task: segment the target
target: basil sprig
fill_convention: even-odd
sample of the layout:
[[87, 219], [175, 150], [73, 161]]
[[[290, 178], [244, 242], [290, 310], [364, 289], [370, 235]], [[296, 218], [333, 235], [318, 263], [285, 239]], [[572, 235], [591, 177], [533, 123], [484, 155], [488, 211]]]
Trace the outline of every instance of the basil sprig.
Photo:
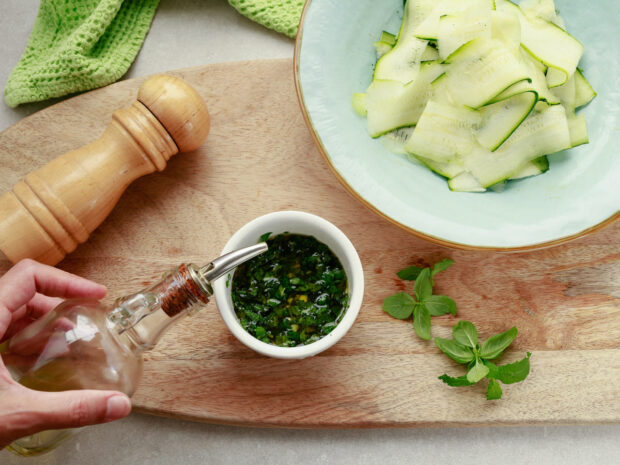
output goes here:
[[397, 319], [407, 319], [413, 315], [413, 326], [416, 333], [419, 337], [425, 340], [431, 340], [431, 316], [440, 316], [449, 313], [456, 316], [457, 306], [453, 299], [444, 295], [433, 295], [433, 289], [434, 283], [433, 276], [447, 268], [454, 262], [449, 259], [444, 259], [433, 266], [424, 268], [413, 266], [406, 268], [396, 274], [403, 280], [415, 281], [414, 288], [415, 300], [409, 293], [400, 292], [384, 299], [383, 304], [383, 310]]
[[502, 389], [499, 383], [510, 384], [522, 381], [527, 377], [530, 371], [529, 359], [532, 353], [527, 353], [526, 357], [517, 362], [500, 366], [495, 365], [491, 360], [498, 357], [509, 347], [516, 337], [518, 332], [516, 327], [490, 337], [480, 345], [478, 341], [478, 334], [475, 326], [470, 321], [461, 321], [453, 327], [453, 339], [434, 338], [435, 343], [440, 350], [458, 363], [467, 364], [468, 370], [465, 376], [452, 377], [446, 374], [439, 377], [444, 383], [454, 387], [472, 385], [485, 378], [489, 379], [487, 394], [487, 400], [500, 399], [502, 395]]
[[[516, 327], [490, 337], [480, 344], [477, 330], [474, 324], [468, 321], [460, 321], [452, 328], [453, 339], [434, 338], [435, 345], [445, 354], [460, 364], [467, 365], [468, 371], [464, 376], [452, 377], [446, 374], [439, 377], [444, 383], [454, 387], [470, 386], [486, 378], [488, 379], [487, 400], [500, 399], [502, 395], [501, 383], [510, 384], [522, 381], [528, 376], [530, 369], [529, 359], [532, 353], [527, 352], [526, 358], [514, 363], [498, 366], [491, 362], [502, 354], [516, 338], [518, 332]], [[448, 313], [456, 316], [457, 310], [455, 301], [446, 295], [433, 295], [434, 276], [454, 263], [451, 259], [445, 259], [430, 267], [410, 266], [396, 273], [402, 280], [415, 281], [413, 296], [406, 292], [399, 292], [383, 300], [383, 311], [398, 319], [407, 319], [413, 315], [413, 326], [417, 335], [424, 340], [431, 340], [431, 317], [444, 315]]]

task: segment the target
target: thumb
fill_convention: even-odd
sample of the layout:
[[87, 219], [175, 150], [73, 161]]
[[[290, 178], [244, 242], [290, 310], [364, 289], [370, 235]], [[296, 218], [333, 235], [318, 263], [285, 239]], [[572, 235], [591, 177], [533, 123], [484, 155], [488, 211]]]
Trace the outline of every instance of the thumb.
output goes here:
[[76, 391], [49, 392], [30, 391], [29, 395], [21, 396], [18, 402], [14, 406], [12, 414], [7, 419], [11, 424], [6, 425], [11, 433], [15, 433], [16, 438], [26, 436], [43, 430], [54, 429], [73, 428], [112, 421], [127, 416], [131, 410], [131, 401], [125, 394], [113, 391], [85, 390], [74, 390]]

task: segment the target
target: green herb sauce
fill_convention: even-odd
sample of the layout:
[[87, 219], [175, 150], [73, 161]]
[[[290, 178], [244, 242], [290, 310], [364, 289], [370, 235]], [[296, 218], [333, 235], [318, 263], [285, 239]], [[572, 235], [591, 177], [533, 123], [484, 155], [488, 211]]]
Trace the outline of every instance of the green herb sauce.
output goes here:
[[[328, 247], [311, 236], [283, 233], [267, 239], [269, 250], [236, 268], [232, 282], [232, 298], [236, 314], [243, 328], [259, 340], [279, 346], [290, 347], [312, 343], [331, 332], [341, 319], [348, 304], [347, 278], [341, 263]], [[264, 234], [261, 239], [266, 239]]]

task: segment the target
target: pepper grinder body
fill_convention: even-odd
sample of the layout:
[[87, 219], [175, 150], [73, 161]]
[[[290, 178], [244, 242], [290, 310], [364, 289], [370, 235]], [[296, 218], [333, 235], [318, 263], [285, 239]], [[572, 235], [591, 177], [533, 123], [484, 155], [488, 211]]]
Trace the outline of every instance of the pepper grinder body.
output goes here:
[[165, 168], [169, 159], [178, 152], [195, 150], [203, 143], [209, 132], [210, 118], [203, 100], [192, 87], [180, 79], [166, 75], [158, 75], [146, 81], [139, 90], [138, 100], [129, 107], [115, 112], [111, 122], [101, 137], [88, 145], [60, 156], [41, 168], [29, 174], [0, 198], [0, 250], [14, 263], [23, 258], [31, 258], [53, 266], [87, 239], [92, 232], [110, 213], [129, 184], [139, 177]]

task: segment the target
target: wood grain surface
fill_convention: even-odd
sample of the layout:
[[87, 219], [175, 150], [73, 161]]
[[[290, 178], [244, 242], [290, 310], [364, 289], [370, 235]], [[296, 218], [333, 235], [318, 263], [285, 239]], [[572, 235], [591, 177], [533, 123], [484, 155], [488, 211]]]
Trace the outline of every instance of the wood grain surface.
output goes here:
[[[364, 266], [366, 285], [364, 303], [356, 323], [342, 341], [318, 356], [300, 361], [275, 360], [258, 355], [238, 342], [227, 330], [214, 304], [170, 330], [145, 358], [143, 381], [133, 400], [137, 411], [202, 421], [247, 425], [301, 427], [363, 427], [607, 423], [620, 421], [620, 222], [568, 244], [534, 252], [513, 254], [445, 249], [410, 235], [365, 208], [339, 184], [319, 154], [304, 123], [295, 94], [290, 59], [212, 65], [170, 73], [188, 80], [206, 100], [212, 117], [212, 131], [205, 145], [197, 151], [173, 157], [165, 171], [147, 176], [131, 185], [111, 214], [86, 242], [57, 266], [105, 284], [110, 290], [108, 300], [144, 287], [164, 271], [183, 262], [205, 263], [217, 255], [232, 233], [253, 218], [271, 211], [294, 209], [318, 214], [340, 227], [356, 246]], [[500, 362], [515, 360], [532, 351], [532, 372], [525, 382], [505, 387], [502, 401], [485, 401], [485, 387], [449, 388], [436, 378], [443, 373], [462, 375], [463, 369], [413, 334], [411, 322], [394, 320], [382, 311], [381, 302], [387, 295], [412, 287], [394, 274], [407, 265], [432, 263], [446, 256], [457, 263], [436, 278], [436, 292], [452, 296], [458, 303], [459, 315], [433, 318], [433, 335], [447, 337], [458, 318], [475, 321], [483, 339], [516, 324], [520, 336]], [[121, 82], [68, 100], [28, 117], [0, 135], [0, 190], [4, 192], [28, 172], [56, 156], [98, 138], [115, 110], [133, 102], [143, 78]], [[8, 270], [10, 262], [0, 262], [0, 273]]]

